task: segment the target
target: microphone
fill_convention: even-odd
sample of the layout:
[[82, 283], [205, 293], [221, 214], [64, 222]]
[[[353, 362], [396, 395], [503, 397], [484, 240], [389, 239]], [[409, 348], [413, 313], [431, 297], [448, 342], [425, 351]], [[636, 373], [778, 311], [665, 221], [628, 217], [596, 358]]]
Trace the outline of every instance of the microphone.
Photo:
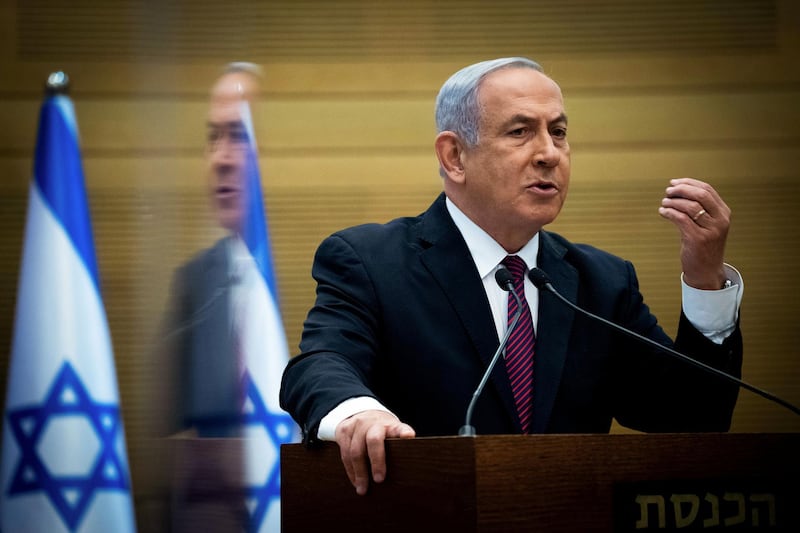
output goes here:
[[752, 385], [732, 375], [699, 361], [626, 328], [592, 313], [571, 302], [557, 291], [553, 286], [547, 274], [539, 268], [533, 268], [529, 273], [529, 279], [538, 289], [547, 291], [556, 296], [559, 300], [575, 310], [610, 327], [615, 330], [638, 340], [681, 360], [682, 360], [716, 376], [757, 394], [790, 410], [796, 414], [800, 415], [800, 408], [770, 393]]
[[472, 396], [466, 412], [465, 423], [459, 430], [458, 436], [476, 436], [476, 430], [471, 424], [472, 415], [475, 405], [499, 358], [507, 343], [509, 337], [515, 328], [522, 313], [522, 302], [514, 287], [513, 278], [509, 270], [501, 264], [495, 274], [495, 279], [500, 288], [511, 293], [517, 304], [517, 310], [486, 370], [484, 373], [480, 382]]

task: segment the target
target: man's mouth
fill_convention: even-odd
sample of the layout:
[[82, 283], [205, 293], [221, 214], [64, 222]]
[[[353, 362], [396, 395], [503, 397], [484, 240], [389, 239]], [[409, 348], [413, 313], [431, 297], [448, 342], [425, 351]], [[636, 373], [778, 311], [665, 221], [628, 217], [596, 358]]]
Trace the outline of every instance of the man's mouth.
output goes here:
[[239, 194], [239, 190], [237, 188], [229, 186], [218, 186], [215, 191], [216, 196], [220, 198], [229, 198]]
[[541, 182], [536, 182], [528, 186], [527, 188], [538, 192], [549, 193], [553, 193], [558, 191], [558, 189], [554, 183], [543, 181], [539, 181]]

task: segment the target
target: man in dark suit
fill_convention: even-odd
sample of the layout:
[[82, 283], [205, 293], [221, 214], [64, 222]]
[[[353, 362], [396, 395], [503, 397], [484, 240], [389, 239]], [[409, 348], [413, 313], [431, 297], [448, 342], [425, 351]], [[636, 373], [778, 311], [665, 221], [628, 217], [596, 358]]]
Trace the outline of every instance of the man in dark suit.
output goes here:
[[[731, 212], [711, 185], [686, 177], [670, 181], [659, 212], [680, 230], [684, 303], [676, 342], [669, 339], [643, 301], [632, 264], [588, 245], [578, 245], [541, 229], [556, 218], [566, 198], [571, 171], [566, 119], [560, 87], [535, 63], [522, 57], [482, 62], [458, 71], [444, 84], [436, 101], [436, 150], [445, 191], [421, 216], [347, 229], [326, 238], [317, 251], [312, 273], [317, 282], [317, 302], [308, 314], [298, 356], [291, 361], [283, 376], [281, 404], [304, 428], [306, 440], [336, 440], [346, 471], [358, 494], [366, 493], [370, 477], [380, 483], [386, 476], [384, 445], [385, 438], [456, 434], [464, 419], [466, 407], [505, 330], [514, 304], [493, 278], [501, 263], [521, 261], [523, 274], [537, 266], [549, 274], [555, 287], [579, 306], [732, 374], [740, 373], [742, 345], [737, 316], [743, 288], [739, 273], [722, 261]], [[547, 293], [539, 292], [528, 279], [520, 278], [524, 312], [519, 323], [535, 330], [522, 344], [528, 353], [517, 362], [508, 349], [474, 408], [473, 424], [481, 434], [608, 432], [614, 417], [622, 424], [642, 431], [726, 431], [730, 424], [738, 389], [575, 313]]]
[[208, 188], [211, 205], [217, 224], [228, 233], [211, 247], [198, 253], [175, 272], [162, 341], [162, 358], [170, 362], [165, 389], [173, 396], [167, 404], [173, 409], [168, 432], [187, 430], [199, 436], [210, 437], [235, 436], [240, 427], [242, 407], [241, 375], [242, 366], [237, 318], [237, 293], [242, 291], [242, 273], [248, 265], [249, 254], [240, 236], [246, 209], [245, 186], [246, 153], [248, 138], [241, 114], [242, 101], [255, 101], [258, 90], [258, 73], [254, 65], [232, 63], [212, 87], [207, 122], [206, 158], [208, 169]]

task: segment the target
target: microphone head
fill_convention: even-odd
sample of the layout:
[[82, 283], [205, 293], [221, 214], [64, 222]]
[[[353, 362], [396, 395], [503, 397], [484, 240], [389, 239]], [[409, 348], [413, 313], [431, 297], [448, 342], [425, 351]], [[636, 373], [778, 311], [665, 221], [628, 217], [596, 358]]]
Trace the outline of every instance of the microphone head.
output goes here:
[[538, 268], [534, 268], [530, 270], [528, 275], [530, 280], [538, 289], [542, 289], [551, 283], [548, 276], [545, 272]]
[[503, 265], [500, 265], [498, 269], [495, 274], [495, 279], [500, 288], [506, 291], [510, 291], [513, 287], [513, 277], [509, 270]]

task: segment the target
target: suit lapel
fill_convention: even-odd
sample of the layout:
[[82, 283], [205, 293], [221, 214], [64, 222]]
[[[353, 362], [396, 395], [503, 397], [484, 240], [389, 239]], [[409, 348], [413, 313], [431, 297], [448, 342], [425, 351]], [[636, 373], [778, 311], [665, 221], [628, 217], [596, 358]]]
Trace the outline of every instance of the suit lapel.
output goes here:
[[[444, 194], [441, 194], [421, 219], [419, 236], [423, 244], [423, 250], [420, 255], [421, 261], [441, 288], [451, 303], [475, 349], [482, 369], [487, 368], [499, 343], [489, 303], [485, 295], [483, 285], [466, 244], [446, 209]], [[500, 397], [513, 424], [520, 427], [513, 396], [507, 376], [499, 362], [492, 374], [492, 383]], [[482, 295], [476, 300], [475, 294]], [[476, 301], [480, 301], [481, 305], [476, 305]], [[471, 354], [463, 354], [465, 358]]]
[[[534, 411], [531, 433], [544, 433], [547, 427], [559, 387], [566, 357], [575, 312], [550, 293], [539, 291], [539, 310], [534, 368]], [[563, 258], [567, 250], [553, 239], [543, 230], [540, 234], [540, 246], [538, 265], [550, 278], [554, 287], [567, 299], [574, 302], [577, 296], [578, 280], [577, 271]]]
[[[230, 263], [228, 255], [229, 237], [217, 242], [209, 252], [208, 259], [205, 263], [202, 274], [203, 278], [197, 287], [198, 293], [202, 295], [200, 302], [212, 302], [211, 307], [204, 313], [208, 318], [202, 320], [204, 327], [198, 329], [200, 335], [204, 337], [221, 337], [228, 340], [230, 333], [231, 320], [229, 296], [233, 281], [230, 271]], [[204, 342], [204, 346], [215, 346], [215, 343]]]

